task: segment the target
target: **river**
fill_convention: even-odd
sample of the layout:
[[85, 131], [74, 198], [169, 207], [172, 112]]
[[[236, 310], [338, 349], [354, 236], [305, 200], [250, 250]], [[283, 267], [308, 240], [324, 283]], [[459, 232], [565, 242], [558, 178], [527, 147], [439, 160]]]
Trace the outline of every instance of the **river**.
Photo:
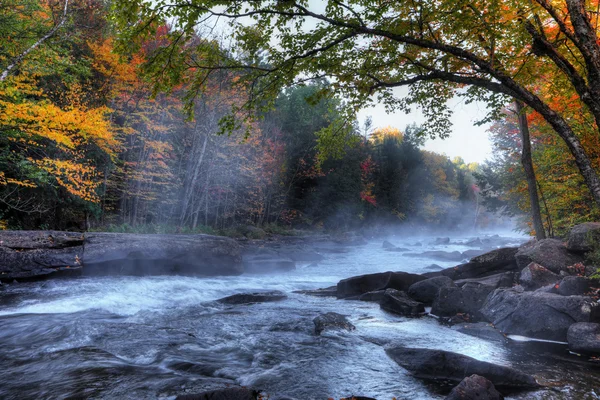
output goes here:
[[[326, 253], [326, 259], [316, 265], [298, 264], [296, 271], [277, 274], [210, 278], [170, 276], [134, 277], [98, 277], [4, 285], [0, 293], [0, 399], [94, 398], [99, 399], [171, 399], [177, 395], [233, 385], [250, 386], [264, 391], [272, 399], [336, 399], [353, 395], [371, 396], [381, 400], [443, 398], [444, 388], [415, 379], [385, 355], [384, 346], [396, 343], [406, 346], [445, 349], [483, 360], [511, 366], [533, 374], [550, 388], [535, 392], [512, 394], [514, 399], [600, 399], [600, 369], [569, 352], [565, 345], [514, 341], [503, 344], [465, 335], [440, 324], [432, 317], [409, 319], [382, 312], [377, 304], [306, 296], [292, 291], [332, 286], [341, 279], [356, 275], [390, 270], [422, 273], [434, 261], [423, 258], [411, 258], [382, 250], [382, 240], [373, 240], [364, 246], [347, 247], [344, 253]], [[282, 290], [290, 297], [282, 302], [232, 306], [221, 305], [213, 300], [232, 294], [259, 290]], [[356, 327], [356, 331], [328, 331], [319, 336], [314, 335], [313, 317], [329, 311], [345, 314]], [[468, 250], [462, 245], [431, 246], [431, 238], [389, 238], [392, 243], [405, 247], [418, 241], [426, 244], [413, 250]], [[436, 262], [447, 268], [456, 262]], [[452, 238], [454, 243], [468, 238]], [[515, 244], [524, 238], [514, 237]]]

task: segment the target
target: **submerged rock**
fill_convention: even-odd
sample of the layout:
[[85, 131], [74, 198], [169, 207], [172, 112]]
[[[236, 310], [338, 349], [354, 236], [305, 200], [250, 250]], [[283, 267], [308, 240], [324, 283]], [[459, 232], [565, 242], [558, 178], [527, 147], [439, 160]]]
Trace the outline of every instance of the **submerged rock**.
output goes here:
[[226, 388], [222, 389], [194, 394], [178, 395], [175, 400], [257, 400], [260, 393], [254, 390], [245, 388]]
[[567, 339], [569, 345], [569, 349], [574, 352], [589, 354], [600, 354], [600, 323], [589, 323], [582, 322], [573, 324], [568, 328]]
[[390, 241], [385, 240], [382, 245], [383, 250], [384, 249], [387, 249], [396, 248], [396, 246], [389, 242]]
[[492, 382], [481, 376], [475, 374], [468, 377], [464, 378], [451, 392], [444, 400], [502, 400], [505, 398], [496, 389]]
[[383, 290], [390, 288], [405, 291], [414, 283], [426, 279], [423, 276], [404, 272], [383, 272], [352, 277], [339, 281], [337, 285], [337, 297], [342, 299], [355, 297], [368, 292]]
[[513, 289], [497, 289], [491, 294], [481, 310], [482, 315], [503, 333], [520, 335], [528, 337], [560, 341], [566, 341], [568, 328], [575, 322], [596, 322], [599, 317], [598, 303], [589, 297], [581, 296], [561, 296], [557, 294], [542, 292], [525, 292], [515, 288]]
[[592, 251], [594, 247], [600, 244], [600, 223], [596, 222], [589, 222], [574, 226], [570, 231], [567, 243], [567, 249], [572, 252], [585, 252]]
[[445, 276], [440, 276], [438, 277], [430, 278], [417, 282], [410, 286], [407, 292], [409, 296], [418, 301], [427, 304], [431, 304], [437, 296], [440, 288], [446, 286], [451, 287], [455, 286], [454, 282], [449, 278]]
[[474, 336], [482, 339], [502, 342], [506, 342], [506, 337], [502, 333], [489, 323], [483, 322], [479, 322], [477, 323], [460, 323], [453, 326], [452, 329], [467, 335]]
[[318, 297], [336, 297], [337, 295], [337, 286], [332, 286], [330, 287], [311, 290], [303, 290], [293, 291], [293, 293], [301, 294]]
[[401, 366], [409, 371], [414, 376], [420, 379], [449, 381], [459, 383], [465, 378], [475, 374], [485, 377], [498, 387], [514, 389], [531, 389], [540, 387], [534, 377], [512, 368], [477, 360], [467, 356], [447, 351], [419, 348], [396, 347], [385, 350], [388, 356]]
[[231, 305], [248, 304], [266, 302], [272, 302], [281, 301], [287, 298], [286, 294], [280, 291], [269, 291], [271, 292], [266, 292], [244, 293], [236, 294], [229, 296], [216, 300], [219, 303]]
[[336, 313], [332, 312], [328, 312], [317, 317], [312, 320], [315, 326], [315, 333], [319, 335], [325, 330], [345, 330], [350, 331], [355, 330], [355, 326], [349, 322], [346, 316]]
[[393, 289], [386, 289], [380, 302], [381, 309], [399, 315], [409, 317], [416, 317], [425, 313], [424, 305], [423, 304], [412, 299], [404, 292]]
[[534, 262], [532, 262], [523, 269], [520, 274], [519, 281], [524, 288], [531, 290], [537, 289], [545, 286], [552, 285], [559, 281], [561, 279], [559, 275]]
[[569, 252], [564, 244], [560, 240], [554, 239], [544, 239], [539, 241], [529, 243], [519, 249], [515, 256], [519, 268], [523, 269], [533, 262], [543, 266], [547, 269], [555, 273], [559, 273], [566, 270], [569, 266], [582, 262], [583, 258], [579, 255]]

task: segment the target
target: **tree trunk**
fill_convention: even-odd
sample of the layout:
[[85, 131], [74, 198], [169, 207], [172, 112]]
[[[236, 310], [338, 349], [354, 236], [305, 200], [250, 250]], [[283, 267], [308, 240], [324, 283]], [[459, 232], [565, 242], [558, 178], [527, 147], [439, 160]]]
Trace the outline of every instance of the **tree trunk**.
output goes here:
[[531, 215], [533, 220], [533, 224], [536, 234], [536, 239], [541, 240], [546, 238], [545, 230], [543, 225], [537, 189], [537, 182], [533, 165], [531, 151], [531, 144], [527, 118], [524, 105], [520, 100], [515, 100], [516, 110], [518, 115], [519, 127], [522, 143], [522, 149], [521, 162], [523, 166], [527, 182], [531, 208]]

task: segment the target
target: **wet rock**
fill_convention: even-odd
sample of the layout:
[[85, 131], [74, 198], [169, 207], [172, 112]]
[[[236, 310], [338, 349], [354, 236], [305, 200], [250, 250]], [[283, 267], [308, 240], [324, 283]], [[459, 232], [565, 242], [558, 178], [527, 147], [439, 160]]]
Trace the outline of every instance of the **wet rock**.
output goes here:
[[492, 382], [481, 376], [475, 374], [468, 377], [464, 378], [451, 392], [444, 400], [503, 400], [504, 398], [496, 389]]
[[473, 247], [478, 247], [483, 246], [483, 244], [479, 237], [474, 239], [470, 240], [463, 244], [466, 246]]
[[0, 282], [10, 283], [14, 281], [31, 281], [59, 277], [79, 276], [82, 272], [81, 268], [83, 264], [84, 240], [83, 234], [57, 231], [0, 231]]
[[592, 251], [596, 245], [600, 244], [600, 223], [596, 222], [590, 222], [574, 226], [570, 231], [567, 243], [567, 249], [572, 252], [585, 252]]
[[412, 299], [404, 292], [393, 289], [386, 289], [380, 303], [381, 309], [396, 314], [408, 317], [416, 317], [425, 313], [424, 305], [423, 304]]
[[440, 271], [444, 269], [444, 268], [436, 264], [432, 264], [428, 266], [423, 269], [435, 271]]
[[427, 251], [420, 253], [407, 253], [403, 255], [408, 257], [423, 258], [427, 258], [442, 261], [460, 261], [464, 259], [462, 253], [457, 251], [450, 252], [444, 251]]
[[245, 272], [249, 273], [260, 274], [292, 271], [296, 269], [296, 265], [294, 261], [289, 258], [272, 258], [268, 256], [256, 256], [254, 257], [245, 258], [243, 261]]
[[369, 292], [387, 289], [390, 288], [405, 291], [414, 283], [425, 279], [423, 276], [404, 272], [385, 272], [381, 273], [369, 274], [348, 278], [340, 281], [337, 285], [337, 298], [351, 298]]
[[554, 284], [560, 280], [560, 276], [554, 273], [542, 266], [534, 262], [532, 262], [521, 271], [519, 279], [521, 285], [528, 290], [533, 290], [545, 286]]
[[587, 323], [581, 322], [573, 324], [569, 327], [567, 335], [567, 340], [571, 351], [579, 353], [592, 354], [600, 354], [600, 323]]
[[479, 322], [477, 323], [460, 323], [453, 326], [452, 329], [465, 334], [487, 340], [502, 342], [506, 342], [506, 337], [498, 330], [492, 325], [488, 323], [484, 322]]
[[459, 313], [468, 314], [477, 319], [481, 318], [480, 310], [489, 295], [494, 289], [494, 287], [477, 283], [467, 283], [461, 287], [441, 287], [433, 303], [431, 314], [442, 317], [449, 317]]
[[489, 380], [497, 387], [515, 389], [530, 389], [540, 387], [533, 377], [512, 368], [477, 360], [470, 357], [448, 351], [417, 348], [396, 347], [385, 350], [388, 356], [401, 366], [409, 371], [414, 376], [420, 379], [449, 381], [459, 383], [465, 378], [475, 374], [482, 376]]
[[583, 262], [583, 258], [579, 255], [569, 252], [564, 244], [560, 240], [554, 239], [544, 239], [539, 241], [527, 244], [521, 247], [515, 256], [519, 269], [523, 269], [531, 263], [534, 262], [557, 274], [567, 269], [567, 267], [578, 263]]
[[397, 247], [391, 243], [387, 240], [383, 242], [382, 248], [385, 249], [389, 249]]
[[486, 253], [486, 250], [481, 250], [469, 250], [462, 252], [463, 259], [467, 259], [469, 260], [474, 257], [476, 257], [482, 255]]
[[510, 289], [497, 289], [490, 295], [481, 310], [483, 316], [503, 333], [520, 335], [528, 337], [560, 341], [566, 341], [568, 328], [575, 322], [598, 322], [600, 312], [598, 303], [589, 297], [579, 296], [561, 296], [557, 294], [540, 292], [526, 292], [518, 288]]
[[293, 293], [306, 295], [318, 297], [336, 297], [337, 295], [337, 286], [332, 286], [330, 287], [311, 290], [303, 290], [293, 291]]
[[385, 251], [392, 252], [405, 252], [410, 251], [409, 249], [400, 247], [396, 247], [392, 248], [386, 248]]
[[216, 276], [221, 275], [239, 275], [245, 271], [241, 261], [241, 253], [239, 243], [229, 238], [206, 235], [129, 234], [113, 233], [86, 233], [85, 238], [85, 244], [83, 257], [84, 275], [160, 275], [168, 274]]
[[434, 245], [445, 245], [450, 244], [450, 238], [448, 237], [439, 237], [441, 238], [437, 238], [431, 243]]
[[469, 282], [478, 283], [494, 287], [495, 288], [512, 287], [514, 283], [515, 276], [515, 272], [506, 272], [479, 278], [473, 278], [456, 280], [455, 283], [458, 286], [462, 286]]
[[440, 288], [446, 286], [454, 287], [455, 286], [454, 282], [449, 278], [445, 276], [439, 276], [441, 277], [436, 277], [417, 282], [410, 286], [407, 292], [409, 296], [418, 301], [427, 304], [431, 304], [438, 294]]
[[564, 296], [583, 295], [590, 291], [590, 282], [587, 278], [579, 276], [567, 276], [562, 279], [558, 285], [557, 291], [560, 295]]
[[505, 272], [512, 272], [517, 271], [517, 265], [514, 257], [518, 250], [516, 247], [511, 247], [507, 248], [503, 248], [491, 251], [482, 255], [472, 258], [470, 262], [436, 272], [425, 273], [424, 276], [430, 277], [443, 275], [449, 277], [454, 280], [478, 278], [494, 275]]
[[349, 322], [346, 316], [336, 313], [332, 312], [328, 312], [328, 313], [320, 315], [312, 320], [315, 326], [315, 332], [318, 336], [325, 330], [345, 330], [350, 331], [355, 330], [355, 326]]
[[193, 394], [180, 395], [176, 397], [176, 400], [257, 400], [260, 393], [251, 389], [243, 388], [226, 388], [223, 389]]
[[358, 300], [362, 301], [373, 302], [380, 302], [383, 298], [385, 291], [386, 290], [378, 290], [380, 291], [375, 291], [366, 293], [359, 296]]
[[281, 301], [287, 298], [286, 294], [280, 291], [269, 291], [271, 292], [266, 292], [244, 293], [236, 294], [229, 296], [216, 300], [218, 302], [224, 304], [231, 305], [250, 304], [254, 303], [271, 302]]

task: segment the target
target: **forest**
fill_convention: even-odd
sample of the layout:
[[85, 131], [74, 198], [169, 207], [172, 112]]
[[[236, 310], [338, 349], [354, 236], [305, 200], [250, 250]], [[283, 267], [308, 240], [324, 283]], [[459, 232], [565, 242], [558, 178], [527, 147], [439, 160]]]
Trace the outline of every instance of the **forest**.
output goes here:
[[[402, 225], [462, 230], [490, 226], [508, 217], [517, 221], [520, 231], [559, 235], [575, 223], [597, 219], [598, 209], [590, 177], [598, 164], [600, 148], [594, 114], [576, 88], [551, 83], [571, 78], [560, 74], [574, 62], [561, 53], [562, 64], [550, 65], [544, 75], [534, 79], [530, 72], [538, 60], [523, 60], [521, 68], [538, 101], [547, 98], [553, 113], [570, 122], [569, 130], [585, 150], [589, 172], [584, 171], [570, 144], [536, 105], [521, 107], [531, 137], [533, 185], [521, 166], [522, 139], [515, 104], [503, 96], [481, 94], [476, 84], [465, 92], [451, 75], [432, 84], [428, 79], [414, 79], [417, 86], [406, 99], [394, 99], [384, 90], [380, 100], [400, 108], [419, 103], [431, 120], [424, 124], [402, 127], [380, 126], [375, 120], [356, 121], [357, 99], [368, 105], [367, 95], [406, 83], [383, 83], [385, 58], [399, 56], [379, 41], [370, 44], [379, 49], [382, 65], [363, 63], [370, 71], [353, 71], [324, 49], [289, 66], [285, 50], [265, 56], [265, 39], [252, 29], [238, 25], [239, 43], [232, 47], [198, 25], [186, 7], [172, 8], [157, 2], [164, 14], [142, 8], [136, 1], [115, 4], [102, 0], [6, 0], [0, 7], [0, 132], [0, 228], [9, 229], [102, 230], [148, 232], [201, 232], [231, 235], [260, 235], [297, 229], [334, 231]], [[489, 104], [490, 138], [494, 147], [494, 156], [479, 166], [422, 149], [426, 138], [448, 135], [447, 100], [454, 92]], [[295, 46], [332, 39], [320, 31], [313, 39], [297, 36]], [[329, 75], [311, 71], [326, 62], [339, 63]], [[143, 18], [153, 18], [143, 26], [130, 23], [134, 10]], [[418, 67], [439, 75], [435, 67], [412, 64], [406, 70]], [[293, 67], [306, 75], [302, 79], [290, 78]], [[232, 2], [230, 13], [241, 12], [241, 3]], [[349, 50], [347, 56], [358, 60], [366, 55]], [[539, 210], [537, 219], [530, 213], [535, 202]], [[509, 10], [495, 10], [501, 20]], [[280, 27], [283, 41], [290, 33]], [[528, 100], [527, 96], [515, 97], [519, 103]], [[538, 197], [532, 201], [530, 186]], [[355, 88], [360, 95], [348, 95]]]

